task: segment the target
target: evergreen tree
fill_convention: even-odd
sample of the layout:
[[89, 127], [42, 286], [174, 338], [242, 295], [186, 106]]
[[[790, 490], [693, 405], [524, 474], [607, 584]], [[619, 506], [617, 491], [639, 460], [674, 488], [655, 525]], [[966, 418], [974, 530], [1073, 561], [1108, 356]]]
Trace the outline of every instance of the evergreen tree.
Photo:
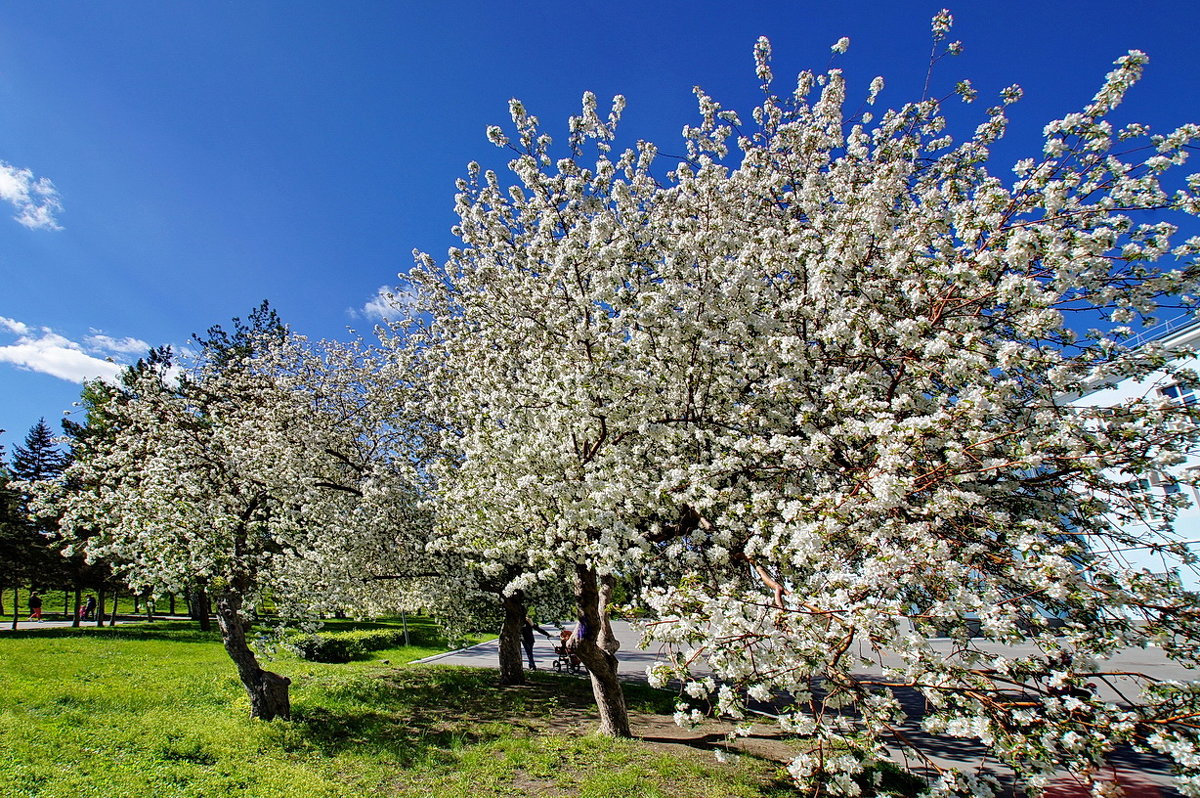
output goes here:
[[[10, 582], [16, 569], [17, 533], [20, 528], [18, 506], [15, 493], [7, 486], [10, 476], [4, 447], [0, 443], [0, 595], [2, 595], [2, 588]], [[4, 614], [4, 603], [0, 600], [0, 615]]]
[[5, 487], [4, 494], [0, 499], [3, 503], [3, 527], [0, 531], [0, 561], [3, 565], [3, 581], [10, 585], [62, 583], [66, 574], [56, 546], [47, 535], [57, 526], [54, 518], [30, 519], [27, 493], [20, 487], [21, 483], [60, 478], [71, 457], [58, 448], [49, 426], [43, 417], [30, 428], [23, 445], [15, 445], [11, 465], [2, 476]]
[[135, 395], [137, 381], [151, 372], [162, 376], [169, 372], [174, 361], [174, 355], [170, 346], [151, 348], [145, 357], [139, 358], [135, 364], [124, 369], [119, 373], [117, 385], [98, 379], [84, 383], [79, 404], [83, 409], [82, 423], [65, 417], [62, 423], [63, 430], [71, 439], [71, 459], [86, 456], [87, 447], [99, 441], [111, 439], [117, 432], [116, 420], [117, 416], [113, 411], [112, 403], [129, 402]]
[[232, 319], [233, 331], [227, 331], [219, 324], [208, 328], [206, 337], [192, 336], [203, 349], [205, 358], [217, 369], [228, 368], [252, 355], [256, 347], [260, 347], [267, 342], [279, 342], [284, 340], [288, 333], [287, 328], [265, 298], [250, 314], [248, 321], [243, 321], [239, 316]]
[[61, 475], [69, 461], [69, 456], [57, 447], [53, 434], [45, 419], [41, 418], [30, 430], [25, 439], [24, 446], [18, 445], [14, 448], [11, 479], [22, 481], [36, 481], [56, 478]]

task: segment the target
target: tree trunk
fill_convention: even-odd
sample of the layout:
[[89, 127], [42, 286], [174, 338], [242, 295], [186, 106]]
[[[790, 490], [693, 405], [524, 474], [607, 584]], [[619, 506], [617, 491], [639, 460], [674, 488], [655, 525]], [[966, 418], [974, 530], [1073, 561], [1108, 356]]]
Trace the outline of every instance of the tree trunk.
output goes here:
[[599, 578], [599, 610], [601, 618], [601, 626], [598, 636], [597, 643], [606, 652], [614, 656], [619, 649], [620, 644], [612, 630], [611, 619], [608, 610], [614, 592], [616, 588], [616, 578], [611, 574]]
[[64, 620], [69, 617], [70, 609], [70, 594], [68, 590], [64, 590]]
[[104, 627], [106, 593], [104, 589], [100, 588], [98, 591], [97, 605], [95, 617], [96, 625], [98, 627]]
[[7, 589], [2, 585], [0, 585], [0, 617], [4, 617], [5, 613], [3, 597], [4, 590]]
[[176, 615], [176, 597], [174, 593], [169, 594], [169, 605], [168, 614], [172, 616]]
[[290, 702], [288, 692], [290, 679], [262, 669], [246, 641], [247, 622], [241, 613], [241, 596], [227, 594], [218, 597], [216, 603], [217, 619], [225, 649], [237, 667], [240, 678], [249, 696], [251, 707], [251, 717], [268, 721], [277, 718], [290, 719]]
[[576, 596], [580, 617], [584, 623], [584, 634], [578, 639], [576, 653], [588, 668], [600, 721], [599, 733], [614, 737], [630, 737], [631, 733], [623, 689], [617, 675], [617, 660], [614, 654], [603, 647], [602, 643], [611, 645], [615, 642], [608, 624], [606, 608], [602, 602], [602, 593], [595, 571], [583, 566], [577, 566]]
[[12, 614], [11, 629], [15, 631], [18, 627], [19, 613], [19, 586], [14, 585], [13, 591], [14, 591], [12, 607]]
[[189, 602], [189, 606], [192, 619], [198, 621], [201, 631], [209, 631], [211, 627], [210, 613], [211, 609], [209, 596], [203, 588], [197, 588], [192, 592]]
[[115, 626], [117, 619], [119, 600], [119, 591], [114, 591], [112, 598], [112, 610], [109, 619], [109, 626]]
[[521, 650], [521, 633], [526, 610], [523, 592], [518, 590], [511, 595], [502, 596], [502, 603], [504, 611], [504, 618], [499, 640], [500, 683], [506, 685], [523, 685], [525, 681]]
[[74, 613], [72, 617], [72, 628], [79, 628], [81, 623], [80, 615], [82, 607], [82, 592], [80, 587], [76, 585], [74, 592]]

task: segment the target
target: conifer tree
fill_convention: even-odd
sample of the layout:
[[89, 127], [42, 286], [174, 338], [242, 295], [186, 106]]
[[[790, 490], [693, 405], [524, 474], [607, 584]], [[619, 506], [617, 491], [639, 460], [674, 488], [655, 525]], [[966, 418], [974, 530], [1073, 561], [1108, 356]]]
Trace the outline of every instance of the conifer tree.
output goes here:
[[19, 482], [52, 481], [60, 478], [71, 457], [57, 446], [54, 435], [45, 419], [41, 418], [30, 429], [22, 444], [14, 447], [11, 465], [3, 476], [5, 487], [4, 556], [8, 581], [15, 585], [37, 582], [47, 583], [59, 580], [62, 576], [61, 561], [56, 547], [47, 536], [57, 524], [53, 518], [31, 519], [29, 513], [29, 496], [23, 491], [10, 487]]
[[14, 449], [12, 464], [12, 479], [32, 481], [51, 479], [61, 475], [69, 461], [69, 456], [59, 449], [54, 439], [54, 435], [45, 419], [41, 418], [31, 428], [24, 441], [24, 446], [18, 444]]
[[0, 443], [0, 616], [4, 615], [4, 608], [2, 598], [4, 585], [10, 578], [14, 570], [15, 556], [15, 533], [19, 527], [16, 497], [13, 491], [6, 486], [10, 477], [5, 448]]

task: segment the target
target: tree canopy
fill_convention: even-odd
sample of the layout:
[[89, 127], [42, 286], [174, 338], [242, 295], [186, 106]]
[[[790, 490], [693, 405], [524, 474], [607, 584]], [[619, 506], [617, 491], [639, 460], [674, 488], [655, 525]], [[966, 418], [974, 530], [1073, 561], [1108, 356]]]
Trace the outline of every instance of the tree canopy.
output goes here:
[[[685, 129], [686, 156], [660, 171], [658, 148], [647, 142], [614, 152], [623, 97], [603, 116], [588, 93], [562, 153], [519, 101], [510, 103], [514, 132], [490, 128], [492, 142], [512, 152], [513, 185], [473, 163], [457, 194], [460, 245], [442, 263], [423, 255], [413, 273], [428, 325], [413, 344], [426, 350], [446, 454], [439, 487], [443, 521], [458, 538], [498, 559], [524, 559], [527, 579], [569, 563], [583, 586], [612, 574], [641, 574], [652, 639], [676, 646], [679, 656], [652, 669], [656, 683], [676, 675], [688, 684], [680, 720], [698, 717], [687, 699], [745, 720], [747, 700], [789, 694], [795, 702], [779, 721], [808, 741], [789, 769], [798, 782], [836, 794], [854, 794], [854, 776], [892, 744], [924, 756], [903, 734], [898, 689], [916, 689], [930, 705], [927, 729], [981, 740], [1035, 788], [1057, 767], [1095, 768], [1116, 745], [1128, 742], [1166, 752], [1193, 779], [1200, 703], [1193, 688], [1105, 672], [1105, 657], [1117, 646], [1155, 643], [1180, 663], [1196, 664], [1197, 600], [1175, 578], [1127, 569], [1105, 553], [1122, 545], [1160, 547], [1191, 563], [1196, 559], [1168, 535], [1178, 501], [1133, 490], [1128, 475], [1179, 464], [1198, 443], [1197, 409], [1151, 394], [1102, 411], [1075, 401], [1100, 381], [1163, 374], [1192, 385], [1197, 377], [1161, 346], [1129, 347], [1131, 333], [1169, 305], [1192, 306], [1200, 238], [1175, 241], [1178, 220], [1197, 215], [1200, 177], [1173, 178], [1200, 130], [1191, 123], [1163, 136], [1108, 121], [1148, 60], [1136, 50], [1121, 58], [1087, 107], [1047, 125], [1043, 153], [997, 173], [990, 158], [1021, 90], [1011, 86], [966, 137], [951, 136], [950, 101], [976, 99], [968, 83], [947, 99], [926, 98], [877, 112], [882, 77], [855, 112], [841, 70], [801, 74], [789, 95], [776, 95], [766, 39], [754, 49], [764, 99], [747, 120], [698, 89], [700, 121]], [[953, 794], [987, 788], [974, 774], [946, 771], [936, 789]], [[999, 657], [993, 644], [1034, 643], [1029, 656]], [[1119, 520], [1141, 515], [1162, 521], [1131, 532]], [[945, 11], [934, 19], [935, 41], [943, 41], [951, 20]], [[858, 671], [883, 663], [881, 677], [863, 678]], [[710, 668], [713, 676], [691, 676], [694, 662]], [[953, 657], [934, 640], [953, 639]]]
[[77, 458], [62, 481], [37, 483], [42, 511], [59, 514], [59, 533], [91, 559], [104, 559], [132, 585], [170, 594], [201, 587], [213, 598], [226, 647], [239, 668], [257, 717], [287, 715], [286, 679], [262, 670], [247, 644], [247, 631], [259, 605], [270, 599], [284, 618], [306, 619], [376, 599], [384, 583], [369, 578], [405, 554], [422, 551], [406, 542], [423, 528], [405, 462], [396, 460], [388, 442], [396, 404], [404, 399], [395, 382], [384, 383], [395, 370], [365, 365], [366, 354], [355, 345], [313, 344], [270, 323], [264, 331], [239, 328], [233, 340], [212, 328], [207, 343], [194, 361], [151, 356], [125, 372], [122, 385], [95, 394]]

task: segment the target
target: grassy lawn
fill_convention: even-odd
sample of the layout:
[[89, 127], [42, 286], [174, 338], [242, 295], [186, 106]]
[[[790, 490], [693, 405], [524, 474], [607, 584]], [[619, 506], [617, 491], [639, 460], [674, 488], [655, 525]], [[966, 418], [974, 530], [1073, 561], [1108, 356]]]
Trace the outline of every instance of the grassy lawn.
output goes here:
[[795, 795], [779, 778], [779, 765], [768, 757], [749, 754], [721, 764], [707, 748], [712, 739], [673, 728], [670, 695], [631, 685], [629, 696], [635, 731], [647, 739], [617, 742], [588, 734], [595, 724], [587, 680], [539, 672], [525, 687], [499, 688], [495, 671], [404, 664], [439, 650], [428, 628], [414, 627], [415, 646], [371, 652], [369, 658], [344, 664], [318, 664], [282, 654], [266, 666], [292, 679], [293, 720], [266, 724], [248, 719], [248, 700], [215, 634], [202, 634], [187, 624], [158, 623], [153, 626], [0, 634], [0, 795], [46, 798], [159, 798], [383, 796], [774, 796]]

